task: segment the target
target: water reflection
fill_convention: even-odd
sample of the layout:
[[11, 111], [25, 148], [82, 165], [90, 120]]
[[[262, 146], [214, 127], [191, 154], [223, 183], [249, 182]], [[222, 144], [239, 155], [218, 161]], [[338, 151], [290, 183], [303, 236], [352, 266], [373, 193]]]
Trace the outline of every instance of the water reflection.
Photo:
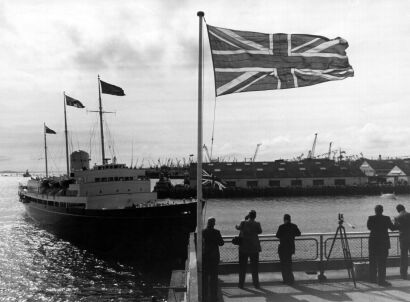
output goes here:
[[169, 271], [147, 271], [136, 265], [118, 261], [97, 254], [89, 250], [78, 247], [39, 227], [24, 214], [24, 208], [18, 203], [16, 194], [17, 184], [8, 179], [6, 184], [0, 179], [0, 252], [0, 301], [95, 301], [99, 300], [126, 301], [138, 301], [151, 296], [163, 297], [166, 293], [153, 288], [153, 286], [164, 286], [169, 279]]

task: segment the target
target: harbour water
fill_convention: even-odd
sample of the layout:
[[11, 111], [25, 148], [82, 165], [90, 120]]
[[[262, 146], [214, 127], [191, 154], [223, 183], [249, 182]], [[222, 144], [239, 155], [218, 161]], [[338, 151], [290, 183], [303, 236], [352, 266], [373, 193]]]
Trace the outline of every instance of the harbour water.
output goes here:
[[[58, 238], [34, 224], [24, 213], [24, 208], [18, 201], [17, 190], [18, 182], [25, 180], [21, 177], [0, 177], [0, 301], [143, 301], [154, 295], [158, 297], [165, 297], [167, 293], [153, 288], [157, 286], [165, 286], [169, 280], [169, 271], [148, 271], [132, 265], [108, 260]], [[373, 214], [375, 204], [383, 204], [386, 215], [395, 216], [395, 205], [401, 203], [410, 208], [410, 195], [399, 195], [396, 200], [386, 199], [376, 196], [258, 198], [250, 199], [209, 199], [205, 211], [205, 217], [214, 216], [217, 221], [217, 226], [224, 235], [232, 235], [237, 233], [234, 226], [240, 222], [250, 209], [255, 209], [265, 234], [274, 233], [282, 222], [283, 214], [289, 213], [302, 232], [334, 232], [337, 226], [337, 213], [343, 213], [346, 221], [356, 227], [354, 229], [346, 223], [346, 231], [365, 231], [368, 216]]]
[[211, 216], [215, 217], [217, 225], [223, 235], [230, 235], [237, 234], [236, 226], [252, 208], [257, 211], [257, 220], [261, 222], [263, 233], [268, 234], [276, 233], [279, 225], [283, 223], [283, 215], [287, 213], [292, 216], [292, 221], [297, 224], [303, 233], [330, 232], [335, 232], [338, 225], [338, 213], [344, 214], [346, 231], [367, 231], [367, 219], [369, 215], [374, 215], [374, 209], [375, 205], [380, 204], [384, 206], [384, 214], [392, 218], [397, 214], [395, 207], [398, 203], [402, 203], [406, 208], [410, 209], [410, 195], [398, 195], [396, 200], [383, 198], [379, 196], [346, 196], [328, 197], [324, 196], [318, 197], [289, 197], [267, 198], [243, 199], [214, 199], [208, 201], [205, 214], [205, 218]]
[[153, 288], [167, 285], [170, 276], [169, 272], [159, 270], [151, 271], [128, 264], [122, 263], [107, 259], [103, 259], [89, 251], [77, 247], [66, 241], [60, 239], [34, 224], [24, 213], [24, 207], [18, 202], [17, 189], [19, 181], [24, 181], [23, 177], [13, 177], [0, 177], [0, 301], [150, 301], [150, 296], [165, 297], [167, 293]]

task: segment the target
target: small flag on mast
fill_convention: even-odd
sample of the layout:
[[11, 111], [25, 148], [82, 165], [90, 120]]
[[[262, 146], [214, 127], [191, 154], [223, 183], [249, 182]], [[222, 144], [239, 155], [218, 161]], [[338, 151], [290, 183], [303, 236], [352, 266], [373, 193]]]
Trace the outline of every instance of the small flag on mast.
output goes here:
[[65, 94], [66, 103], [68, 106], [72, 106], [78, 108], [85, 108], [85, 106], [79, 101], [73, 98], [66, 95]]
[[313, 85], [333, 80], [341, 80], [354, 75], [354, 71], [350, 65], [345, 50], [348, 46], [347, 41], [341, 38], [329, 39], [325, 37], [303, 34], [285, 34], [281, 33], [269, 34], [234, 30], [209, 26], [207, 26], [214, 68], [216, 96], [249, 91], [254, 91], [295, 88]]
[[45, 133], [48, 134], [55, 134], [57, 133], [53, 130], [49, 128], [45, 125], [44, 124], [45, 128]]
[[101, 86], [101, 90], [103, 94], [108, 94], [120, 96], [125, 96], [124, 90], [120, 87], [107, 83], [101, 80], [100, 79]]

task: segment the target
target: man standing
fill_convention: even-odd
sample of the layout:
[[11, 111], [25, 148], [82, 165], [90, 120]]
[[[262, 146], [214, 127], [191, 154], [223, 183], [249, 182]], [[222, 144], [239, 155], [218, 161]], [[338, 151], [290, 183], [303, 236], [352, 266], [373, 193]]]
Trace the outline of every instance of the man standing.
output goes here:
[[251, 267], [252, 271], [252, 278], [253, 284], [255, 288], [260, 288], [258, 272], [259, 258], [259, 254], [261, 251], [261, 247], [258, 235], [262, 233], [261, 225], [259, 222], [255, 221], [256, 217], [256, 210], [251, 210], [248, 215], [248, 220], [242, 221], [240, 225], [236, 227], [241, 232], [240, 236], [242, 240], [241, 244], [239, 246], [239, 263], [240, 267], [239, 278], [239, 288], [243, 288], [245, 280], [247, 264], [248, 264], [248, 258], [250, 258]]
[[216, 220], [212, 217], [209, 217], [207, 223], [207, 227], [203, 231], [203, 293], [204, 301], [217, 301], [218, 277], [218, 266], [220, 259], [219, 246], [225, 245], [221, 235], [220, 231], [214, 228]]
[[369, 278], [371, 283], [376, 283], [376, 278], [378, 284], [382, 286], [390, 286], [391, 284], [385, 280], [386, 276], [386, 264], [388, 255], [388, 251], [390, 248], [390, 240], [388, 232], [388, 229], [393, 230], [394, 227], [389, 217], [382, 215], [383, 211], [383, 206], [379, 205], [376, 205], [374, 211], [375, 209], [375, 215], [368, 217], [367, 226], [370, 231], [369, 242]]
[[292, 269], [292, 256], [295, 252], [295, 237], [302, 235], [296, 224], [291, 223], [291, 216], [288, 214], [284, 214], [284, 223], [279, 227], [275, 237], [280, 238], [280, 242], [278, 250], [280, 261], [283, 282], [287, 284], [294, 284], [294, 277]]
[[394, 220], [394, 224], [395, 228], [399, 230], [400, 248], [401, 255], [400, 258], [400, 274], [402, 279], [408, 279], [408, 254], [410, 247], [410, 213], [406, 212], [405, 208], [402, 204], [396, 205], [396, 209], [399, 214]]

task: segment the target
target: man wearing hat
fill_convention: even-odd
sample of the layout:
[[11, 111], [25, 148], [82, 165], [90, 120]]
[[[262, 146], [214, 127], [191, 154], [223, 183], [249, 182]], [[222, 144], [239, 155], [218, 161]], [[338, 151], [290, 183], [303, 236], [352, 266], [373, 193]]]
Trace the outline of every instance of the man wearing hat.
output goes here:
[[221, 235], [220, 231], [214, 228], [216, 220], [212, 217], [209, 217], [207, 223], [207, 227], [203, 231], [202, 236], [203, 234], [203, 293], [204, 301], [217, 301], [218, 277], [218, 266], [220, 259], [219, 246], [225, 245]]
[[256, 217], [256, 210], [251, 210], [247, 216], [248, 220], [242, 221], [240, 225], [236, 227], [240, 232], [240, 237], [242, 238], [242, 242], [239, 246], [239, 263], [240, 267], [239, 278], [239, 288], [243, 288], [245, 282], [246, 270], [248, 262], [248, 259], [250, 259], [252, 274], [252, 278], [253, 284], [255, 288], [260, 288], [258, 273], [259, 258], [259, 254], [261, 251], [261, 247], [258, 235], [262, 233], [261, 225], [259, 222], [255, 221]]
[[292, 256], [295, 252], [295, 237], [302, 235], [296, 224], [291, 223], [291, 218], [289, 214], [284, 214], [284, 224], [280, 225], [276, 234], [276, 237], [279, 238], [280, 242], [278, 249], [282, 274], [283, 282], [287, 284], [294, 284], [294, 277], [292, 269]]

